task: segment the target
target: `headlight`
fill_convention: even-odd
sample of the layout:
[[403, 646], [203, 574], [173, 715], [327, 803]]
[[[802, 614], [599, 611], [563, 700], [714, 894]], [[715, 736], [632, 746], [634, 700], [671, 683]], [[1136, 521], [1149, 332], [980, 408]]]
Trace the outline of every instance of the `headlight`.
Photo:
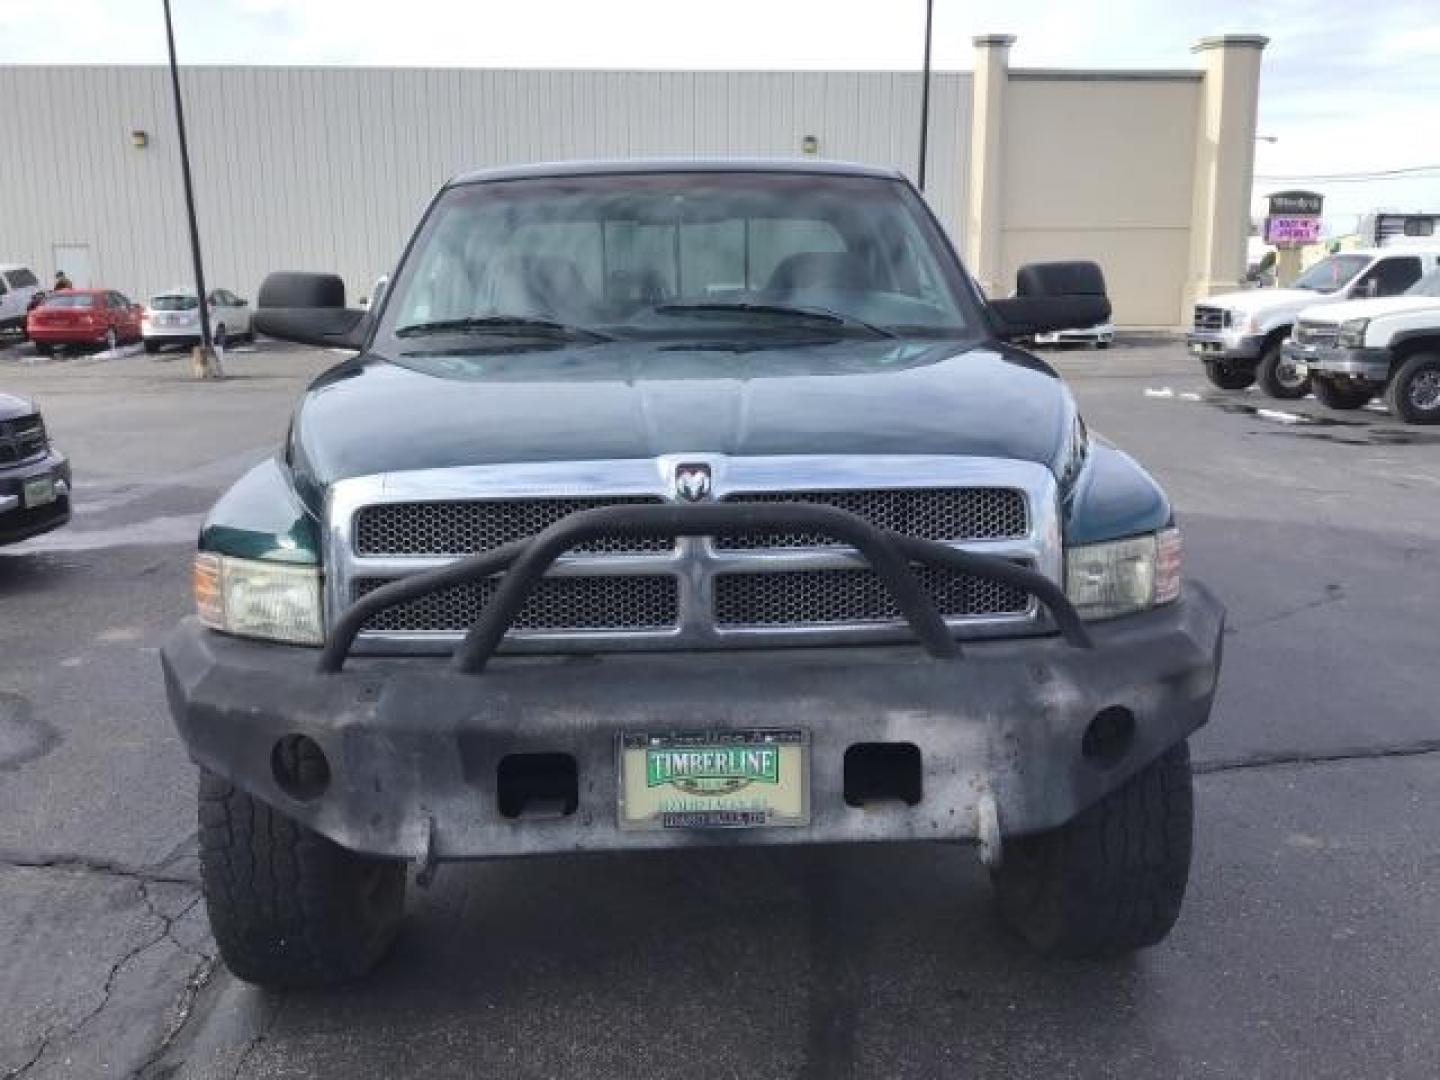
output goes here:
[[325, 640], [321, 608], [320, 574], [318, 568], [232, 558], [202, 552], [195, 557], [193, 579], [198, 616], [206, 626], [232, 634], [297, 644], [320, 645]]
[[1365, 318], [1342, 321], [1338, 332], [1337, 343], [1340, 347], [1350, 348], [1363, 348], [1366, 331], [1370, 320]]
[[1069, 548], [1066, 554], [1066, 587], [1068, 597], [1083, 619], [1103, 619], [1142, 611], [1178, 598], [1181, 586], [1182, 550], [1179, 529], [1169, 528], [1157, 533], [1116, 541]]

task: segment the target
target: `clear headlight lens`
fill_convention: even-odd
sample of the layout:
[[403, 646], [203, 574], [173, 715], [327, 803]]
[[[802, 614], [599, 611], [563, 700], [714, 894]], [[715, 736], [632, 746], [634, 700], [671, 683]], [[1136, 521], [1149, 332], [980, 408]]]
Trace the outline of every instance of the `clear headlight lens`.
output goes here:
[[202, 622], [209, 627], [232, 634], [296, 644], [321, 645], [324, 639], [319, 568], [233, 558], [204, 552], [195, 557], [193, 577], [197, 612]]
[[1337, 342], [1339, 346], [1347, 348], [1356, 348], [1363, 347], [1366, 331], [1370, 320], [1366, 318], [1359, 318], [1345, 321], [1341, 323], [1338, 333]]
[[1176, 599], [1180, 596], [1183, 558], [1179, 529], [1169, 528], [1157, 533], [1110, 542], [1072, 547], [1066, 552], [1066, 587], [1068, 597], [1083, 619], [1102, 619], [1138, 612]]

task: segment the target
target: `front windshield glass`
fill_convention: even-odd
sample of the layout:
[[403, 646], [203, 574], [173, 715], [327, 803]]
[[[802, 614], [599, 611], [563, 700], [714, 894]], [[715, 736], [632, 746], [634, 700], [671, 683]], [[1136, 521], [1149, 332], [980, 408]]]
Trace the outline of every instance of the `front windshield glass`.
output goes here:
[[1407, 290], [1404, 295], [1440, 298], [1440, 269], [1434, 269], [1429, 272]]
[[1324, 293], [1332, 293], [1346, 286], [1371, 261], [1367, 255], [1331, 255], [1314, 265], [1297, 279], [1292, 287]]
[[[952, 261], [906, 187], [877, 178], [771, 173], [678, 173], [592, 176], [483, 183], [450, 189], [430, 217], [387, 303], [381, 340], [389, 338], [402, 350], [434, 347], [415, 338], [427, 329], [460, 335], [536, 333], [536, 320], [613, 337], [682, 337], [906, 332], [923, 336], [960, 336], [976, 323], [946, 267]], [[530, 320], [530, 326], [496, 324], [507, 319]]]

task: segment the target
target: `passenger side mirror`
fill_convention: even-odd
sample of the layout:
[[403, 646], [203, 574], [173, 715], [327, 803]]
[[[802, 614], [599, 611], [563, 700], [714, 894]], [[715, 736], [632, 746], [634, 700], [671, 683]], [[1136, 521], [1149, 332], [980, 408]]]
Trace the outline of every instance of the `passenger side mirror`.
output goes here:
[[345, 307], [345, 287], [341, 278], [332, 274], [282, 272], [269, 274], [261, 285], [253, 318], [254, 329], [270, 337], [302, 344], [357, 350], [362, 347], [366, 334], [365, 312]]
[[1004, 341], [1050, 331], [1088, 328], [1110, 319], [1111, 307], [1106, 292], [1103, 274], [1096, 263], [1085, 261], [1027, 264], [1018, 271], [1016, 293], [1013, 297], [990, 301], [990, 308], [997, 318], [996, 334]]
[[1379, 295], [1380, 287], [1380, 283], [1378, 277], [1372, 277], [1362, 283], [1360, 291], [1365, 298], [1374, 298]]

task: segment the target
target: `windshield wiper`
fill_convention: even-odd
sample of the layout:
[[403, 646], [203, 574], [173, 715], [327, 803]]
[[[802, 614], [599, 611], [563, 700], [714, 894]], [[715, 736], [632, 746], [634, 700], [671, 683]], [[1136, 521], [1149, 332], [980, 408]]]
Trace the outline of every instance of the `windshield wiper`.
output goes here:
[[515, 316], [487, 316], [450, 319], [410, 324], [396, 329], [395, 334], [399, 337], [414, 337], [423, 335], [518, 332], [563, 338], [567, 340], [614, 341], [613, 337], [596, 330], [543, 319]]
[[745, 301], [682, 301], [658, 304], [651, 310], [660, 314], [709, 313], [747, 313], [795, 317], [845, 327], [862, 329], [878, 337], [893, 338], [893, 333], [881, 327], [848, 315], [825, 308], [787, 305], [774, 303]]

